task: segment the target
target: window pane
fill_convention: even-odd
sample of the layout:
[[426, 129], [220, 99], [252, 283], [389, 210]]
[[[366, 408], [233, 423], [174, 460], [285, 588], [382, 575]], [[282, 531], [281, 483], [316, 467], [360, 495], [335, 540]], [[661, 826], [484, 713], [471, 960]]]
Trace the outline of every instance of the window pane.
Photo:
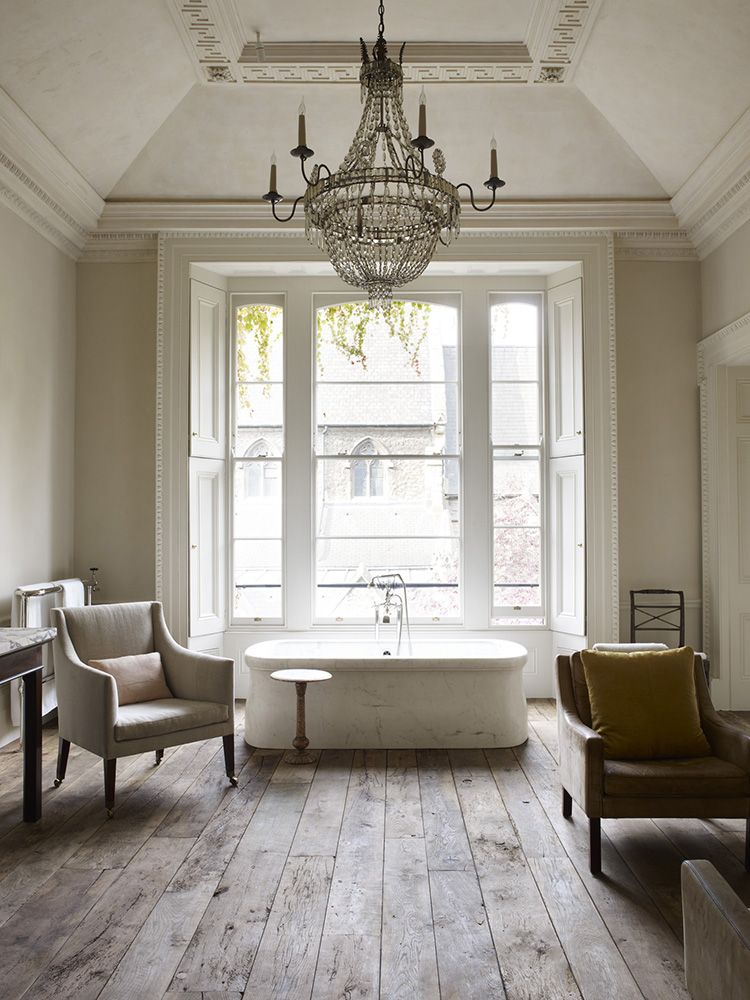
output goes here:
[[372, 459], [327, 459], [318, 461], [316, 470], [317, 502], [316, 533], [323, 536], [458, 536], [460, 532], [458, 484], [459, 480], [459, 460], [393, 459], [386, 456]]
[[494, 531], [494, 576], [495, 584], [519, 588], [524, 585], [539, 585], [541, 581], [541, 531], [535, 528], [499, 528]]
[[259, 304], [238, 307], [236, 315], [237, 325], [236, 354], [236, 377], [238, 381], [281, 381], [283, 377], [283, 310], [278, 306]]
[[237, 386], [236, 399], [236, 433], [238, 453], [244, 453], [244, 448], [262, 435], [272, 444], [278, 455], [281, 453], [283, 420], [283, 387], [279, 385], [242, 383]]
[[538, 375], [539, 305], [523, 302], [506, 301], [494, 303], [491, 312], [492, 361], [492, 379], [536, 379]]
[[539, 458], [496, 458], [493, 464], [493, 518], [495, 526], [540, 526], [540, 485]]
[[497, 383], [492, 385], [492, 443], [498, 445], [526, 444], [531, 445], [538, 444], [540, 439], [539, 418], [539, 392], [537, 384], [527, 384]]
[[389, 453], [414, 454], [430, 454], [456, 451], [458, 447], [458, 432], [457, 387], [453, 384], [338, 384], [324, 383], [317, 386], [316, 411], [317, 426], [316, 449], [319, 454], [351, 453], [364, 436], [376, 438], [381, 448]]
[[381, 381], [385, 382], [421, 380], [434, 381], [455, 380], [457, 376], [458, 330], [458, 313], [454, 307], [432, 304], [394, 301], [387, 316], [370, 310], [365, 302], [340, 304], [318, 310], [317, 356], [319, 381]]
[[235, 462], [234, 467], [234, 537], [239, 538], [273, 538], [280, 539], [282, 535], [282, 497], [281, 460], [267, 461], [259, 459], [251, 462]]
[[234, 606], [235, 618], [282, 618], [282, 574], [281, 570], [282, 556], [282, 541], [236, 541], [234, 545], [234, 589], [235, 595]]
[[[496, 586], [494, 590], [493, 602], [495, 608], [511, 608], [540, 607], [542, 603], [540, 587], [514, 587]], [[537, 624], [544, 624], [544, 618], [528, 618], [517, 623], [530, 625]], [[513, 623], [513, 619], [503, 619], [502, 621], [508, 624]]]
[[317, 544], [316, 618], [361, 618], [374, 621], [374, 602], [377, 592], [366, 586], [364, 579], [382, 573], [399, 572], [405, 578], [410, 619], [457, 618], [461, 614], [458, 582], [459, 564], [459, 539], [431, 539], [397, 538], [368, 539], [348, 538], [320, 540]]

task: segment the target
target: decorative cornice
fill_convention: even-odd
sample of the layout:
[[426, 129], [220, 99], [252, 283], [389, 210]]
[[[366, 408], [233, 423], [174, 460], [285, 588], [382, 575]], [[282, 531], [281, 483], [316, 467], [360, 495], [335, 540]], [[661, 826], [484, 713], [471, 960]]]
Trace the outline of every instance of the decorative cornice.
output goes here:
[[702, 260], [750, 217], [750, 109], [736, 123], [681, 187], [672, 200], [672, 205], [681, 225], [688, 230]]
[[138, 262], [154, 262], [157, 258], [157, 248], [158, 238], [156, 233], [134, 233], [101, 232], [90, 234], [80, 258], [81, 263]]
[[104, 205], [103, 200], [9, 96], [0, 88], [0, 190], [5, 203], [64, 253], [76, 257], [84, 245], [89, 231], [95, 228]]
[[[662, 237], [671, 246], [688, 245], [684, 233], [680, 232], [669, 201], [660, 200], [524, 201], [503, 201], [481, 216], [465, 213], [462, 223], [463, 232], [500, 228], [568, 228], [578, 226], [613, 229], [622, 241], [631, 233], [635, 240], [643, 233], [657, 232], [663, 234], [674, 230], [674, 237]], [[279, 232], [302, 232], [305, 224], [302, 218], [285, 227], [272, 222], [267, 203], [259, 201], [180, 201], [108, 201], [99, 224], [99, 232], [153, 232], [160, 230], [209, 228], [219, 230], [267, 228]]]
[[[264, 42], [260, 48], [256, 41], [246, 41], [237, 0], [169, 0], [173, 18], [202, 84], [274, 83], [358, 83], [360, 64], [356, 39], [350, 43], [330, 42]], [[404, 70], [406, 82], [460, 83], [569, 83], [601, 4], [601, 0], [536, 0], [530, 19], [528, 40], [502, 43], [410, 42]], [[396, 52], [397, 42], [390, 46]]]
[[697, 261], [698, 257], [687, 233], [683, 230], [629, 230], [614, 232], [615, 243], [614, 250], [616, 260], [643, 260], [684, 262], [685, 261]]

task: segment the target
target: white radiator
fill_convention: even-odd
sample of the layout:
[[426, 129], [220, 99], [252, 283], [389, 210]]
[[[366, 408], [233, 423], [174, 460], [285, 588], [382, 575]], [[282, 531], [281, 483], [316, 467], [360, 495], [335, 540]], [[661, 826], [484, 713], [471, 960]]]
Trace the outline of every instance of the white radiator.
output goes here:
[[[55, 607], [83, 606], [85, 602], [84, 583], [79, 579], [65, 579], [42, 583], [23, 585], [14, 592], [11, 611], [11, 627], [47, 627], [50, 623], [50, 608]], [[43, 660], [42, 711], [44, 717], [57, 708], [52, 644], [44, 644], [42, 652]], [[11, 720], [14, 726], [19, 726], [21, 717], [21, 683], [9, 685], [11, 690], [10, 700]], [[24, 592], [49, 590], [60, 586], [61, 590], [41, 596], [24, 597]]]

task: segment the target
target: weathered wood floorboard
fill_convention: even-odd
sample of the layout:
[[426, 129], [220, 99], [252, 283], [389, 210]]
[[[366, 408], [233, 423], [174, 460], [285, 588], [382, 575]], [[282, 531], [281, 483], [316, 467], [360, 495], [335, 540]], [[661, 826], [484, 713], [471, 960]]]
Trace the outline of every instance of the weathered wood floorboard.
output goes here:
[[685, 856], [708, 857], [750, 903], [750, 877], [743, 870], [744, 822], [736, 820], [616, 820], [603, 823], [603, 879], [588, 873], [588, 828], [577, 807], [570, 821], [561, 816], [554, 703], [538, 699], [529, 704], [530, 741], [512, 751], [450, 750], [324, 751], [310, 767], [282, 764], [280, 752], [246, 747], [237, 735], [237, 789], [226, 783], [220, 740], [168, 749], [158, 768], [149, 754], [125, 759], [118, 763], [117, 811], [111, 823], [104, 817], [101, 760], [73, 747], [65, 783], [52, 789], [58, 737], [54, 726], [44, 728], [44, 812], [38, 825], [19, 824], [20, 755], [0, 752], [0, 916], [4, 946], [0, 954], [0, 997], [12, 1000], [356, 1000], [685, 1000], [681, 941], [680, 863]]

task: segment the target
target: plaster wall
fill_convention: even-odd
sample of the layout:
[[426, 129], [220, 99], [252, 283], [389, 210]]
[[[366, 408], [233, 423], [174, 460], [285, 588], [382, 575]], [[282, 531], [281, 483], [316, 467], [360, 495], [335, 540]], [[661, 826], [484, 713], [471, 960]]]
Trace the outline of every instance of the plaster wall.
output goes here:
[[616, 268], [617, 371], [618, 393], [618, 471], [619, 475], [621, 638], [629, 638], [629, 590], [659, 587], [684, 590], [687, 603], [687, 642], [700, 646], [701, 549], [699, 415], [695, 346], [701, 330], [700, 274], [698, 262], [618, 261]]
[[[3, 459], [0, 480], [0, 624], [9, 624], [12, 591], [19, 585], [64, 577], [73, 569], [74, 477], [75, 323], [76, 294], [75, 264], [5, 206], [0, 206], [0, 409], [0, 453]], [[18, 734], [10, 728], [8, 687], [0, 687], [0, 744]]]
[[154, 532], [155, 487], [156, 264], [148, 263], [83, 263], [78, 265], [78, 344], [76, 374], [75, 557], [76, 573], [86, 573], [89, 566], [98, 566], [101, 591], [97, 599], [105, 603], [154, 599], [155, 555]]
[[704, 259], [701, 265], [702, 303], [702, 336], [708, 336], [750, 311], [750, 230], [750, 220], [731, 235], [726, 241]]

